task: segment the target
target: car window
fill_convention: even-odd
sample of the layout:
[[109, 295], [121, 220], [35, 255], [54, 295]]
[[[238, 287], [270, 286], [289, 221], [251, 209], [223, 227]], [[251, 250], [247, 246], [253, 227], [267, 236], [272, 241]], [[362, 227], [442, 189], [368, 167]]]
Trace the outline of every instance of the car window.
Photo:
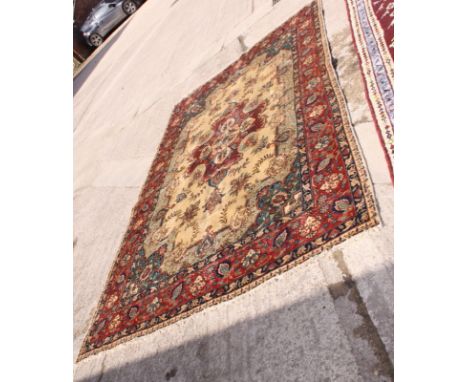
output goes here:
[[100, 3], [93, 11], [94, 16], [97, 18], [99, 18], [105, 15], [109, 12], [111, 8], [109, 8], [108, 4], [104, 3]]

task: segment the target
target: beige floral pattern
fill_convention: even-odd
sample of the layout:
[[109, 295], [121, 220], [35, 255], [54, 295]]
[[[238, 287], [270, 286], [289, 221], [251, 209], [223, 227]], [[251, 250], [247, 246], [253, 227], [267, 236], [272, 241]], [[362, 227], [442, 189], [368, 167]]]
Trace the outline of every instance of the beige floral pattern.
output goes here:
[[320, 226], [320, 221], [319, 219], [315, 217], [309, 216], [306, 220], [304, 225], [300, 230], [301, 235], [302, 235], [309, 238], [313, 237], [317, 232]]
[[114, 316], [110, 322], [108, 326], [109, 330], [113, 331], [114, 330], [118, 327], [121, 322], [122, 318], [119, 314], [115, 316]]
[[[170, 274], [215, 252], [221, 244], [236, 242], [255, 221], [257, 210], [255, 196], [265, 185], [265, 178], [269, 184], [283, 180], [290, 170], [296, 152], [294, 135], [286, 132], [295, 126], [293, 59], [290, 51], [285, 50], [272, 57], [270, 63], [265, 66], [265, 55], [261, 55], [250, 63], [238, 76], [217, 89], [206, 98], [204, 108], [197, 106], [190, 110], [195, 114], [182, 131], [174, 154], [151, 223], [148, 229], [151, 233], [145, 241], [145, 253], [148, 257], [164, 244], [168, 245], [161, 270]], [[263, 93], [270, 88], [271, 95], [266, 99], [256, 96]], [[206, 238], [209, 227], [216, 227], [209, 236], [208, 248]]]
[[324, 182], [320, 187], [320, 189], [327, 192], [331, 192], [336, 189], [339, 185], [342, 179], [342, 175], [334, 173], [328, 176], [327, 176], [325, 181]]
[[242, 264], [244, 267], [248, 267], [254, 264], [255, 264], [259, 257], [259, 254], [255, 251], [252, 249], [251, 249], [244, 258], [242, 262]]
[[202, 276], [198, 275], [193, 282], [190, 288], [192, 295], [195, 295], [199, 293], [205, 285], [206, 283]]

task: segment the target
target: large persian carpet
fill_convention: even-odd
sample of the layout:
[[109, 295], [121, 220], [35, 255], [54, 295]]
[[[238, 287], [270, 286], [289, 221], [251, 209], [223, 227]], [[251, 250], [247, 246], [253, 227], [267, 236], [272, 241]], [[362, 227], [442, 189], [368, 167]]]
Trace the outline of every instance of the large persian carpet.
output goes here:
[[127, 231], [79, 355], [79, 359], [165, 326], [213, 304], [221, 302], [246, 291], [271, 277], [376, 224], [377, 219], [371, 192], [338, 84], [331, 63], [321, 11], [314, 2], [270, 34], [225, 70], [178, 104], [173, 111], [169, 124], [136, 205]]
[[365, 84], [367, 97], [384, 151], [391, 177], [393, 177], [394, 131], [394, 92], [393, 88], [394, 74], [394, 0], [346, 0], [354, 42], [360, 60], [361, 70]]

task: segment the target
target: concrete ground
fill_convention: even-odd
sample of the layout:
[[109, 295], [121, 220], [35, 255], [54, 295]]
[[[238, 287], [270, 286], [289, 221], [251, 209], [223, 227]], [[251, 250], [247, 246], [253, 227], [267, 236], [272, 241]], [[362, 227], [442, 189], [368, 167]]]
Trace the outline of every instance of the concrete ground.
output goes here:
[[[373, 184], [382, 224], [349, 240], [231, 300], [205, 310], [151, 334], [138, 338], [75, 364], [75, 381], [386, 381], [393, 380], [393, 189], [367, 104], [343, 0], [323, 0], [326, 27], [340, 82], [346, 97], [351, 117]], [[173, 105], [222, 70], [256, 42], [311, 1], [308, 0], [255, 0], [148, 0], [128, 24], [111, 37], [111, 41], [74, 80], [74, 340], [74, 353], [76, 357], [121, 241], [134, 205], [168, 121]]]

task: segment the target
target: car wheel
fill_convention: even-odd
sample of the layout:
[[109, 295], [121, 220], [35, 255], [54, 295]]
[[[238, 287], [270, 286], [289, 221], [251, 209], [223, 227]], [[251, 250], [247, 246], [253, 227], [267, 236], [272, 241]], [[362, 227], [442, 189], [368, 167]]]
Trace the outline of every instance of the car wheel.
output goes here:
[[126, 0], [122, 5], [123, 10], [127, 15], [131, 15], [132, 14], [137, 10], [137, 6], [135, 2], [131, 0]]
[[100, 46], [102, 44], [103, 40], [103, 39], [100, 35], [96, 33], [92, 33], [89, 37], [90, 44], [96, 47]]

